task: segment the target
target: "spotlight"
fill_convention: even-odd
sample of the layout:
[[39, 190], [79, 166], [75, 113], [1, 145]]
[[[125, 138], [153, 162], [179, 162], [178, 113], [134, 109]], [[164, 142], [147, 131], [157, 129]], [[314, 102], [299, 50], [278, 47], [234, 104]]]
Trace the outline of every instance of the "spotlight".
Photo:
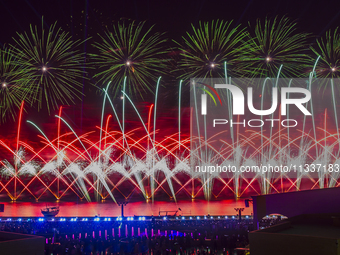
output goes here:
[[234, 217], [236, 216], [232, 216], [232, 219], [236, 218]]
[[163, 220], [167, 220], [167, 217], [163, 217]]
[[47, 71], [47, 67], [43, 66], [42, 69], [43, 72], [46, 72]]
[[182, 216], [182, 220], [186, 219], [184, 218], [186, 217]]
[[220, 219], [220, 216], [218, 216], [218, 219]]
[[2, 87], [7, 87], [7, 86], [6, 82], [3, 82], [2, 85]]
[[332, 72], [335, 72], [336, 70], [337, 69], [333, 67], [332, 69], [331, 67]]
[[213, 219], [213, 216], [211, 216], [210, 219]]
[[206, 215], [205, 217], [204, 215], [204, 219], [207, 219]]
[[20, 222], [23, 220], [20, 218], [17, 220]]
[[198, 216], [195, 218], [198, 220], [201, 218]]
[[250, 216], [246, 215], [246, 219], [250, 218], [248, 217]]
[[225, 216], [225, 219], [228, 219], [228, 216]]
[[213, 64], [212, 62], [210, 65], [211, 68], [214, 68], [215, 66], [214, 62]]
[[127, 61], [126, 64], [128, 66], [130, 66], [131, 62], [129, 61]]
[[191, 220], [192, 220], [192, 217], [188, 218]]
[[272, 59], [268, 56], [267, 58], [266, 56], [266, 62], [270, 62], [271, 60]]

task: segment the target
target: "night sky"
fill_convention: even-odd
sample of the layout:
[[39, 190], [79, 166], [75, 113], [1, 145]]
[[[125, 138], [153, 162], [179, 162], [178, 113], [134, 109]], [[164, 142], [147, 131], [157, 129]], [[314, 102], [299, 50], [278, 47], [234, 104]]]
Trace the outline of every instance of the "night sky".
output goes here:
[[42, 15], [47, 26], [58, 20], [58, 24], [73, 35], [82, 38], [93, 36], [104, 31], [106, 26], [110, 27], [113, 23], [122, 19], [130, 19], [140, 21], [147, 21], [149, 25], [156, 24], [156, 30], [167, 33], [169, 38], [177, 40], [189, 29], [191, 23], [196, 24], [199, 20], [208, 21], [215, 19], [234, 20], [235, 24], [242, 23], [245, 27], [249, 21], [252, 25], [258, 17], [259, 18], [287, 15], [297, 21], [301, 30], [312, 33], [317, 36], [322, 35], [326, 30], [340, 26], [340, 1], [322, 1], [318, 0], [302, 1], [283, 0], [273, 1], [240, 0], [236, 1], [206, 0], [190, 0], [154, 1], [150, 0], [118, 1], [109, 1], [99, 0], [95, 1], [85, 0], [18, 0], [14, 1], [2, 0], [0, 4], [1, 11], [0, 20], [0, 43], [9, 43], [16, 32], [22, 32], [28, 29], [30, 24], [39, 25]]

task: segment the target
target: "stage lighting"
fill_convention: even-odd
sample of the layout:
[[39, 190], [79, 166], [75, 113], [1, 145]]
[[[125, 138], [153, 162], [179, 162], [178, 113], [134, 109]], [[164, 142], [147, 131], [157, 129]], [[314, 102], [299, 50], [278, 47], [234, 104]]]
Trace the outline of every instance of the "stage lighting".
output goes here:
[[167, 217], [163, 217], [163, 220], [167, 220]]
[[211, 216], [210, 219], [213, 219], [213, 216]]
[[205, 217], [204, 215], [204, 219], [207, 219], [206, 215]]
[[201, 218], [198, 216], [195, 218], [198, 220]]
[[188, 218], [191, 220], [192, 218], [193, 217]]
[[20, 217], [18, 220], [19, 222], [23, 220], [21, 219]]
[[228, 216], [225, 216], [225, 219], [228, 219]]
[[245, 216], [247, 220], [249, 217], [248, 215]]
[[218, 219], [220, 219], [220, 216], [218, 216]]
[[11, 221], [13, 219], [9, 218], [8, 217], [7, 221]]
[[182, 220], [186, 219], [184, 218], [186, 217], [182, 216]]
[[236, 218], [234, 217], [236, 216], [232, 216], [232, 219]]

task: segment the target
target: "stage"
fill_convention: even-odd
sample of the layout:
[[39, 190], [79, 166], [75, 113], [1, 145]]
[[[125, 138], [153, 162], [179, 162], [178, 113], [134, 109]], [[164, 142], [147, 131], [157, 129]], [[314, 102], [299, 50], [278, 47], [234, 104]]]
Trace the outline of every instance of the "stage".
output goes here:
[[[189, 201], [180, 201], [176, 204], [175, 202], [167, 202], [155, 201], [154, 203], [150, 202], [134, 202], [128, 203], [124, 209], [124, 216], [159, 216], [159, 211], [163, 211], [160, 215], [165, 215], [165, 211], [177, 211], [179, 207], [182, 211], [178, 211], [177, 215], [187, 216], [206, 215], [210, 214], [216, 216], [233, 215], [237, 214], [234, 208], [241, 208], [245, 207], [244, 199], [236, 201], [230, 198], [230, 200], [212, 201], [197, 200]], [[48, 206], [60, 206], [60, 211], [57, 217], [93, 217], [97, 215], [101, 217], [116, 217], [121, 215], [121, 207], [111, 201], [99, 202], [58, 202], [17, 202], [9, 202], [5, 203], [5, 209], [3, 213], [0, 213], [0, 217], [40, 217], [42, 215], [40, 210]], [[252, 206], [243, 210], [243, 215], [252, 215]]]

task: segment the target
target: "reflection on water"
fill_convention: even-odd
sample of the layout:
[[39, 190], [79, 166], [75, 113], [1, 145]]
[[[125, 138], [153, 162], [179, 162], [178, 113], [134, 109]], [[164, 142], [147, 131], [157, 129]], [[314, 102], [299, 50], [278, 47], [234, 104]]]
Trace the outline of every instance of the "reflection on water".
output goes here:
[[[177, 203], [171, 202], [160, 202], [160, 201], [152, 203], [140, 202], [132, 202], [127, 205], [124, 210], [125, 216], [141, 215], [145, 216], [158, 215], [160, 211], [175, 211], [181, 208], [180, 214], [185, 215], [236, 215], [235, 207], [241, 208], [245, 207], [244, 200], [237, 201], [233, 200], [214, 201], [208, 202], [204, 200], [197, 200], [193, 201], [181, 201]], [[63, 217], [92, 217], [96, 215], [111, 217], [120, 216], [121, 210], [119, 206], [112, 202], [106, 202], [102, 203], [96, 202], [87, 203], [65, 202], [54, 203], [48, 202], [47, 204], [43, 202], [16, 202], [12, 203], [5, 203], [5, 211], [0, 213], [0, 217], [35, 217], [42, 216], [40, 210], [47, 205], [50, 206], [60, 205], [60, 212], [58, 216]], [[244, 215], [250, 215], [252, 212], [252, 208], [246, 208], [243, 212]]]

